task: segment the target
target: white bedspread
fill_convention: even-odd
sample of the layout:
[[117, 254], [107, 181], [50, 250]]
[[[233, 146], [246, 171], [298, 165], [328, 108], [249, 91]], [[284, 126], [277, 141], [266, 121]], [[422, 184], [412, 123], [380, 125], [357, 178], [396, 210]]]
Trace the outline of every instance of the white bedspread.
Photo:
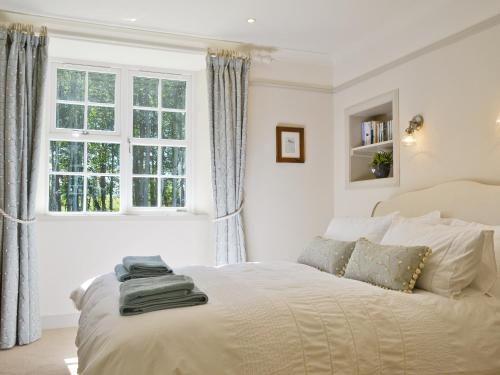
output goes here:
[[122, 318], [118, 312], [118, 283], [112, 273], [96, 279], [81, 300], [82, 311], [77, 339], [80, 375], [248, 374], [258, 375], [275, 374], [441, 374], [500, 374], [500, 305], [497, 299], [473, 293], [458, 300], [454, 300], [419, 291], [411, 295], [382, 289], [361, 282], [339, 278], [303, 265], [288, 263], [249, 263], [218, 268], [190, 267], [175, 271], [192, 276], [198, 286], [208, 294], [210, 303], [200, 306], [160, 311]]

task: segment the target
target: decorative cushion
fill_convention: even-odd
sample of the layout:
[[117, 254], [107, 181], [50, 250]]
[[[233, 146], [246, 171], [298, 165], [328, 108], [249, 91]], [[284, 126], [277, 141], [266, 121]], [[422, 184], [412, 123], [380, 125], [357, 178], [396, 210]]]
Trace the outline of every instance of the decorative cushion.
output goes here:
[[370, 241], [365, 238], [362, 238], [357, 241], [353, 252], [345, 271], [345, 277], [351, 279], [367, 282], [380, 287], [404, 292], [411, 293], [428, 257], [431, 255], [431, 249], [425, 246], [390, 246], [377, 244]]
[[426, 272], [417, 280], [416, 287], [423, 289], [445, 296], [457, 296], [462, 290], [470, 285], [477, 276], [486, 238], [493, 234], [479, 229], [436, 224], [417, 223], [403, 220], [393, 224], [382, 239], [381, 244], [388, 245], [414, 246], [419, 245], [427, 246], [432, 249], [433, 255], [426, 265]]
[[339, 276], [343, 275], [348, 261], [354, 249], [355, 242], [339, 241], [316, 236], [309, 244], [298, 258], [298, 262], [304, 264], [314, 267], [322, 271], [328, 272]]

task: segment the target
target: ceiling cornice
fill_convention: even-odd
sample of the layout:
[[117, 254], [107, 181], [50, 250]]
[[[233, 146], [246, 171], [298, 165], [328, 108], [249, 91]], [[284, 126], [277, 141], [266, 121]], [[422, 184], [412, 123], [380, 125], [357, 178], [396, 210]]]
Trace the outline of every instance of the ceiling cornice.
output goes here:
[[264, 79], [250, 79], [250, 86], [261, 87], [267, 87], [285, 89], [304, 91], [308, 91], [326, 94], [333, 94], [333, 87], [330, 85], [322, 85], [310, 83], [291, 81], [276, 80]]
[[260, 46], [232, 41], [222, 40], [190, 35], [169, 33], [160, 30], [148, 29], [117, 24], [108, 24], [96, 22], [43, 15], [38, 15], [4, 10], [0, 10], [0, 24], [21, 23], [32, 24], [37, 27], [47, 26], [50, 35], [55, 37], [121, 45], [140, 47], [199, 54], [205, 54], [208, 49], [232, 49], [250, 52], [258, 59], [265, 59], [269, 57], [273, 60], [315, 64], [331, 66], [333, 62], [329, 54], [289, 49], [282, 49], [265, 46]]
[[372, 78], [429, 53], [440, 49], [455, 43], [486, 30], [494, 27], [500, 25], [500, 14], [496, 15], [442, 39], [399, 58], [360, 75], [352, 79], [343, 82], [334, 86], [333, 92], [337, 93], [347, 89], [357, 84]]

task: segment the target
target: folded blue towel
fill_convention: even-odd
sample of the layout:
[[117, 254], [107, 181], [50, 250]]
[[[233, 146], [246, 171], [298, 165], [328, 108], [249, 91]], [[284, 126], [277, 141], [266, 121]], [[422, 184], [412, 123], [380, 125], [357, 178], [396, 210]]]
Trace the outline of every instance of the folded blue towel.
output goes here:
[[154, 256], [128, 256], [123, 258], [122, 263], [125, 268], [131, 273], [136, 274], [146, 273], [148, 274], [156, 272], [160, 274], [171, 273], [172, 271], [169, 266], [165, 263], [159, 255]]
[[163, 261], [159, 255], [155, 256], [128, 256], [123, 258], [122, 263], [115, 266], [115, 273], [118, 280], [122, 282], [128, 280], [136, 278], [152, 277], [171, 274], [173, 273], [172, 269]]
[[149, 278], [133, 279], [123, 282], [120, 286], [120, 292], [119, 309], [121, 315], [134, 315], [157, 310], [191, 306], [207, 303], [208, 299], [207, 295], [195, 287], [193, 280], [189, 276], [179, 275], [167, 275]]

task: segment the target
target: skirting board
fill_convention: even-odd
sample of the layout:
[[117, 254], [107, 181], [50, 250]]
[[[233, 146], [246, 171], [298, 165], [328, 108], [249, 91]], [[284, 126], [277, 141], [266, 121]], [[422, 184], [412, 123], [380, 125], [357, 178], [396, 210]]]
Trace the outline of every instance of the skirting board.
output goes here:
[[42, 330], [52, 329], [72, 327], [77, 327], [80, 314], [75, 312], [74, 314], [52, 315], [41, 316]]

